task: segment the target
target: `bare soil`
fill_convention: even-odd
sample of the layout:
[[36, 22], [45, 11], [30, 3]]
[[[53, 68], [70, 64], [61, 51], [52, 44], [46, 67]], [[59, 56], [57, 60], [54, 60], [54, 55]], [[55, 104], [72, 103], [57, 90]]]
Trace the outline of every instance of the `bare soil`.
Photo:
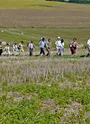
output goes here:
[[4, 9], [0, 10], [0, 26], [2, 27], [7, 26], [11, 26], [9, 27], [14, 26], [14, 27], [21, 26], [28, 26], [26, 27], [31, 26], [48, 26], [52, 27], [52, 26], [56, 27], [60, 26], [58, 27], [73, 27], [71, 26], [79, 27], [77, 26], [82, 27], [89, 27], [90, 25], [90, 5], [86, 5], [68, 4], [70, 5], [66, 4], [68, 5], [63, 5], [55, 8], [55, 7], [50, 8], [46, 10], [42, 10], [26, 9]]

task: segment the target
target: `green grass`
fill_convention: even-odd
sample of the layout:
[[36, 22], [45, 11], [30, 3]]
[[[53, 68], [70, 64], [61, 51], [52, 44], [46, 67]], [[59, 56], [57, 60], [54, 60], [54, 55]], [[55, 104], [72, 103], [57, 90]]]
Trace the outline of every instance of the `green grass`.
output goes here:
[[[1, 56], [0, 59], [0, 124], [77, 124], [90, 124], [90, 58], [84, 57], [81, 58], [80, 55], [84, 54], [85, 55], [87, 54], [87, 50], [83, 49], [78, 49], [76, 56], [70, 56], [70, 49], [65, 49], [65, 55], [60, 57], [53, 56], [48, 58], [49, 57], [41, 57], [32, 56], [34, 57], [24, 56]], [[85, 44], [90, 37], [90, 27], [87, 28], [83, 27], [80, 28], [76, 27], [68, 28], [70, 27], [55, 28], [57, 27], [33, 27], [35, 26], [29, 27], [15, 27], [11, 25], [11, 27], [0, 27], [0, 41], [5, 41], [11, 44], [11, 47], [14, 42], [19, 43], [23, 39], [25, 46], [25, 51], [27, 51], [26, 44], [32, 39], [37, 47], [38, 47], [39, 40], [41, 37], [45, 37], [45, 39], [51, 38], [53, 51], [55, 47], [54, 45], [57, 38], [59, 36], [65, 40], [65, 48], [68, 48], [69, 43], [71, 42], [74, 37], [76, 37], [79, 44], [87, 45]], [[57, 7], [62, 4], [66, 5], [65, 3], [55, 2], [47, 2], [44, 0], [0, 0], [0, 9], [15, 9], [20, 8], [18, 9], [24, 8], [24, 9], [28, 8], [37, 9], [47, 9], [53, 7]], [[80, 6], [78, 5], [76, 10], [76, 6], [72, 6], [64, 6], [64, 9], [70, 10], [71, 8], [75, 11], [83, 11], [79, 8]], [[89, 10], [89, 6], [85, 6], [85, 11]], [[39, 49], [35, 48], [37, 49], [33, 51], [37, 51]], [[62, 6], [61, 9], [62, 11]]]
[[[54, 87], [50, 87], [35, 85], [20, 85], [22, 86], [14, 87], [10, 88], [11, 90], [7, 92], [7, 94], [3, 96], [2, 97], [1, 99], [4, 103], [5, 99], [7, 102], [7, 106], [5, 106], [6, 102], [3, 105], [3, 117], [4, 115], [3, 121], [1, 117], [1, 122], [9, 124], [10, 123], [23, 123], [32, 124], [36, 123], [38, 124], [43, 123], [47, 124], [52, 123], [50, 124], [56, 123], [60, 123], [65, 113], [64, 112], [65, 108], [67, 108], [67, 106], [73, 102], [77, 101], [77, 103], [81, 104], [80, 109], [82, 110], [79, 110], [78, 115], [76, 115], [72, 113], [72, 119], [67, 122], [68, 123], [71, 121], [72, 124], [75, 120], [75, 122], [80, 123], [78, 122], [84, 123], [85, 112], [87, 112], [86, 107], [87, 109], [88, 105], [90, 102], [89, 95], [90, 97], [90, 88], [89, 88], [85, 90], [74, 90], [68, 89], [64, 90], [58, 89]], [[10, 96], [9, 100], [6, 95], [10, 93], [11, 92], [15, 94], [15, 93], [22, 94], [20, 95], [24, 98], [22, 100], [16, 103], [15, 100], [15, 96]], [[57, 110], [51, 110], [54, 109], [52, 105], [51, 106], [46, 103], [43, 108], [43, 103], [44, 100], [49, 101], [47, 100], [51, 100], [51, 102], [50, 104], [54, 104], [52, 102], [55, 101], [54, 107]], [[26, 98], [27, 94], [29, 94], [29, 96], [31, 96], [30, 100]], [[60, 105], [60, 110], [58, 110], [58, 107], [56, 107]], [[66, 121], [68, 119], [65, 118], [66, 120], [64, 120], [66, 124]], [[35, 96], [35, 92], [37, 95], [39, 96]], [[85, 120], [86, 122], [89, 118]], [[90, 110], [89, 108], [88, 112]], [[68, 120], [70, 118], [69, 116]], [[79, 119], [78, 117], [79, 114]], [[18, 87], [18, 91], [17, 89]], [[45, 109], [43, 110], [41, 109]], [[51, 112], [53, 111], [53, 113]]]
[[20, 8], [18, 9], [23, 8], [27, 8], [40, 9], [45, 9], [51, 7], [58, 6], [62, 3], [58, 2], [50, 2], [43, 0], [1, 0], [0, 3], [0, 8], [3, 9], [12, 9], [10, 8], [15, 9]]
[[58, 124], [63, 123], [67, 124], [74, 123], [79, 123], [83, 124], [85, 123], [89, 124], [90, 122], [90, 68], [90, 58], [77, 58], [73, 56], [72, 59], [70, 58], [67, 59], [63, 57], [64, 58], [58, 58], [54, 57], [48, 58], [44, 57], [32, 57], [32, 58], [21, 56], [23, 57], [14, 57], [10, 56], [12, 57], [4, 57], [0, 58], [0, 123], [9, 124], [13, 124], [11, 123], [18, 124], [52, 124]]
[[[67, 48], [70, 42], [71, 42], [74, 37], [76, 37], [78, 42], [79, 43], [85, 45], [86, 45], [86, 43], [89, 38], [90, 28], [63, 28], [47, 27], [49, 28], [43, 27], [39, 27], [23, 28], [15, 28], [11, 27], [13, 28], [0, 28], [0, 41], [4, 41], [12, 43], [11, 44], [15, 42], [19, 43], [21, 40], [25, 41], [25, 45], [26, 44], [31, 40], [33, 40], [36, 46], [38, 46], [39, 41], [41, 37], [45, 37], [45, 39], [51, 38], [52, 43], [52, 47], [54, 47], [55, 40], [56, 40], [58, 36], [59, 36], [65, 40], [65, 45]], [[4, 32], [1, 31], [3, 30]], [[23, 31], [23, 36], [22, 34]]]

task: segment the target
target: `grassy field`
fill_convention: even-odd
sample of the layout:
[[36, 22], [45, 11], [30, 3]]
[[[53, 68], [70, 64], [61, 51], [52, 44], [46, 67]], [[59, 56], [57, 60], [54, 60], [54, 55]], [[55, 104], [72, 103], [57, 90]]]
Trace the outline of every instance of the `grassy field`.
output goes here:
[[[85, 57], [87, 54], [87, 50], [83, 48], [85, 47], [87, 41], [90, 37], [90, 5], [70, 4], [63, 3], [57, 2], [47, 2], [44, 0], [0, 0], [0, 41], [5, 41], [11, 44], [11, 45], [16, 42], [19, 43], [22, 39], [24, 42], [25, 52], [27, 52], [27, 48], [26, 46], [29, 41], [33, 40], [36, 46], [34, 53], [35, 54], [39, 52], [38, 45], [40, 37], [45, 37], [45, 39], [51, 38], [52, 46], [52, 57], [38, 56], [29, 57], [28, 55], [14, 56], [1, 56], [0, 59], [0, 124], [90, 124], [90, 57]], [[59, 36], [65, 40], [65, 51], [64, 55], [59, 57], [55, 56], [55, 52], [56, 54], [54, 43], [58, 36]], [[78, 48], [76, 56], [72, 56], [68, 47], [69, 43], [71, 42], [74, 37], [76, 37], [79, 45], [83, 47]]]
[[50, 2], [43, 0], [1, 0], [0, 4], [0, 8], [3, 9], [9, 9], [13, 8], [11, 9], [23, 8], [27, 8], [40, 9], [44, 9], [42, 8], [47, 9], [45, 8], [57, 6], [61, 4], [60, 2]]
[[[30, 40], [34, 40], [33, 41], [38, 48], [39, 44], [39, 41], [41, 37], [45, 37], [46, 41], [49, 37], [51, 40], [52, 44], [52, 48], [55, 48], [55, 41], [56, 41], [58, 36], [59, 36], [65, 40], [65, 47], [67, 48], [69, 47], [69, 43], [71, 42], [74, 37], [76, 37], [78, 42], [78, 44], [85, 46], [88, 39], [89, 39], [90, 29], [90, 28], [77, 28], [79, 27], [75, 28], [58, 28], [50, 27], [52, 28], [48, 27], [49, 28], [43, 27], [33, 27], [29, 28], [0, 28], [0, 41], [5, 41], [11, 43], [11, 45], [14, 45], [12, 44], [16, 42], [19, 43], [22, 39], [24, 42], [25, 47], [29, 41], [30, 43]], [[23, 36], [22, 34], [23, 32]]]
[[90, 120], [90, 58], [84, 58], [68, 56], [69, 57], [64, 58], [64, 57], [59, 58], [55, 57], [48, 58], [46, 57], [32, 57], [31, 59], [28, 57], [2, 57], [0, 60], [0, 109], [0, 120], [1, 124], [13, 124], [11, 123], [18, 124], [52, 124], [71, 124], [69, 123], [78, 124], [89, 124]]

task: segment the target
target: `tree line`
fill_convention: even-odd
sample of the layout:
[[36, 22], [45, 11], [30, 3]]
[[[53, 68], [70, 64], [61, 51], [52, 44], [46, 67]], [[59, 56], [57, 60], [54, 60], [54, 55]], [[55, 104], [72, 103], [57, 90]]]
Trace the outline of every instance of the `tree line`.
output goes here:
[[45, 0], [48, 1], [54, 1], [65, 2], [78, 3], [86, 3], [86, 4], [90, 3], [90, 0]]

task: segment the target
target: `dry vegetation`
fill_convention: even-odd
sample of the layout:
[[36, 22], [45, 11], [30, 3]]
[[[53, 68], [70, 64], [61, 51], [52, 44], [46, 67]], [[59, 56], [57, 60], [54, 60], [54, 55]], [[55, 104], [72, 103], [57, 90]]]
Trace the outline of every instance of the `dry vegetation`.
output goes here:
[[3, 123], [17, 123], [38, 124], [42, 123], [43, 124], [57, 124], [62, 123], [60, 124], [79, 123], [77, 124], [82, 123], [89, 124], [90, 119], [90, 98], [89, 100], [90, 92], [90, 58], [83, 58], [72, 57], [66, 58], [60, 57], [62, 58], [53, 57], [49, 58], [43, 57], [32, 57], [31, 59], [27, 57], [3, 57], [0, 61], [0, 101], [1, 106], [0, 115], [0, 121]]
[[26, 27], [35, 26], [33, 27], [38, 26], [47, 26], [52, 27], [52, 26], [56, 27], [60, 26], [58, 27], [89, 27], [90, 25], [90, 5], [86, 5], [70, 4], [62, 4], [56, 7], [47, 7], [50, 8], [46, 10], [42, 10], [36, 9], [38, 10], [32, 9], [7, 9], [9, 10], [4, 9], [0, 10], [0, 26], [5, 27], [3, 26], [7, 26], [11, 27], [11, 26], [15, 27], [20, 26], [25, 26], [23, 27], [28, 26]]
[[[85, 49], [79, 48], [77, 52], [76, 56], [70, 56], [70, 49], [65, 49], [65, 54], [61, 57], [51, 56], [51, 57], [35, 56], [31, 57], [27, 56], [1, 56], [0, 59], [0, 124], [90, 124], [90, 58], [82, 55], [87, 55], [87, 51]], [[69, 42], [71, 41], [73, 37], [77, 37], [80, 44], [83, 48], [90, 34], [90, 5], [70, 4], [61, 3], [55, 2], [46, 2], [43, 0], [38, 0], [38, 2], [35, 0], [17, 0], [8, 0], [8, 7], [7, 5], [7, 1], [3, 0], [0, 4], [0, 41], [6, 41], [11, 43], [15, 42], [19, 42], [24, 39], [25, 43], [25, 48], [28, 40], [34, 40], [36, 45], [38, 46], [38, 41], [40, 37], [45, 36], [45, 38], [51, 38], [53, 46], [58, 35], [65, 39], [65, 48], [68, 47]], [[34, 51], [37, 52], [38, 48]], [[56, 53], [52, 51], [53, 54]], [[32, 4], [28, 3], [31, 2]]]
[[[47, 58], [43, 58], [43, 60], [41, 56], [41, 59], [37, 57], [36, 58], [32, 58], [30, 61], [28, 57], [4, 57], [1, 62], [0, 67], [0, 80], [2, 83], [6, 83], [8, 86], [9, 84], [11, 85], [27, 83], [34, 83], [43, 85], [53, 85], [51, 84], [56, 82], [61, 84], [59, 84], [59, 85], [64, 88], [66, 85], [66, 87], [70, 85], [70, 88], [74, 88], [73, 86], [75, 85], [76, 88], [77, 85], [77, 88], [81, 88], [81, 86], [83, 83], [87, 84], [90, 82], [89, 79], [89, 72], [90, 68], [89, 61], [90, 61], [88, 57], [86, 61], [85, 58], [84, 58], [80, 60], [77, 60], [81, 58], [77, 57], [73, 59], [72, 57], [70, 60], [67, 57], [66, 60], [62, 56], [61, 60], [60, 58], [54, 58], [52, 57], [51, 59]], [[80, 83], [80, 87], [78, 87], [79, 85]], [[14, 67], [16, 68], [13, 68]]]

